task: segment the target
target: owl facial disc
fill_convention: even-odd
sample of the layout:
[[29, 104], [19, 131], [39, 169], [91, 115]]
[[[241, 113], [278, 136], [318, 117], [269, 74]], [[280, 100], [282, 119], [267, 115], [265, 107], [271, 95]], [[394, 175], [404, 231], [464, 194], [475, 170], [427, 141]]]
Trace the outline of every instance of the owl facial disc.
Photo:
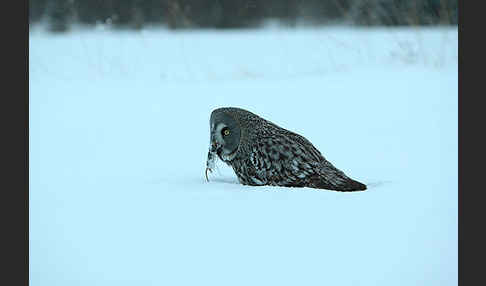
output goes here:
[[206, 173], [206, 178], [208, 181], [207, 172], [210, 171], [211, 173], [214, 168], [216, 158], [219, 157], [223, 162], [228, 162], [234, 159], [238, 150], [241, 134], [239, 125], [233, 118], [233, 117], [223, 112], [212, 112], [210, 120], [210, 147], [208, 153]]

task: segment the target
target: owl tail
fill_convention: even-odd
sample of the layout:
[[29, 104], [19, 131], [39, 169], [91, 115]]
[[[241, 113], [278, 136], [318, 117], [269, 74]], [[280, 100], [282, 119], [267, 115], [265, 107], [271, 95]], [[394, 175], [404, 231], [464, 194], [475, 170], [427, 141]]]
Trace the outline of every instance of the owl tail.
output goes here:
[[312, 184], [314, 188], [334, 190], [337, 191], [348, 192], [359, 191], [363, 191], [367, 189], [366, 185], [350, 178], [346, 176], [343, 172], [336, 170], [336, 172], [327, 173], [311, 180], [311, 184]]
[[347, 182], [346, 180], [346, 183], [340, 186], [337, 186], [336, 190], [339, 191], [363, 191], [367, 189], [367, 187], [366, 185], [355, 180], [349, 178]]

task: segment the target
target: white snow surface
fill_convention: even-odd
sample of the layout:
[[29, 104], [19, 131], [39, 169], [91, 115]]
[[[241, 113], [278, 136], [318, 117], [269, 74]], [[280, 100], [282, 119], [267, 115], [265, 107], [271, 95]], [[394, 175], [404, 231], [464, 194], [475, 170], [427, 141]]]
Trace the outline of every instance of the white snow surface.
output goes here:
[[[30, 285], [442, 285], [458, 285], [457, 156], [458, 30], [453, 28], [363, 29], [333, 27], [317, 28], [174, 32], [155, 28], [139, 32], [79, 29], [65, 35], [52, 35], [40, 29], [32, 29], [29, 36], [30, 244]], [[232, 170], [221, 162], [207, 183], [204, 174], [209, 142], [209, 115], [212, 110], [224, 106], [235, 106], [247, 109], [310, 140], [328, 160], [351, 177], [369, 185], [365, 192], [346, 193], [306, 188], [252, 187], [239, 184]]]

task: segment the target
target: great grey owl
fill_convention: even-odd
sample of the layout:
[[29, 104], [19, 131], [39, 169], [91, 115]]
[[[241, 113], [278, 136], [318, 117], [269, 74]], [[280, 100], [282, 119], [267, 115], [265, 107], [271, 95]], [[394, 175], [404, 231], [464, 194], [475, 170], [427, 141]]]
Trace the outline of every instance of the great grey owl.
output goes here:
[[206, 173], [213, 170], [217, 154], [221, 160], [233, 168], [241, 184], [256, 186], [268, 185], [294, 187], [305, 187], [343, 191], [358, 191], [367, 189], [365, 185], [348, 177], [340, 170], [336, 168], [322, 156], [320, 152], [304, 137], [280, 127], [275, 124], [241, 108], [228, 107], [215, 109], [210, 115], [210, 149], [208, 153]]

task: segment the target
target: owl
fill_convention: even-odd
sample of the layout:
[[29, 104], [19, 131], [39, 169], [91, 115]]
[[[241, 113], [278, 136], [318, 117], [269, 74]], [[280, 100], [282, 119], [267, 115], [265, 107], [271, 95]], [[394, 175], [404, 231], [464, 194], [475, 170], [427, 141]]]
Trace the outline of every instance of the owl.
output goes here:
[[285, 129], [244, 109], [232, 107], [216, 108], [210, 115], [210, 146], [207, 161], [206, 175], [213, 170], [216, 158], [220, 159], [232, 168], [242, 185], [261, 186], [265, 185], [291, 187], [304, 187], [342, 191], [359, 191], [366, 190], [366, 185], [352, 179], [347, 176], [328, 161], [323, 156], [307, 139], [300, 135]]

